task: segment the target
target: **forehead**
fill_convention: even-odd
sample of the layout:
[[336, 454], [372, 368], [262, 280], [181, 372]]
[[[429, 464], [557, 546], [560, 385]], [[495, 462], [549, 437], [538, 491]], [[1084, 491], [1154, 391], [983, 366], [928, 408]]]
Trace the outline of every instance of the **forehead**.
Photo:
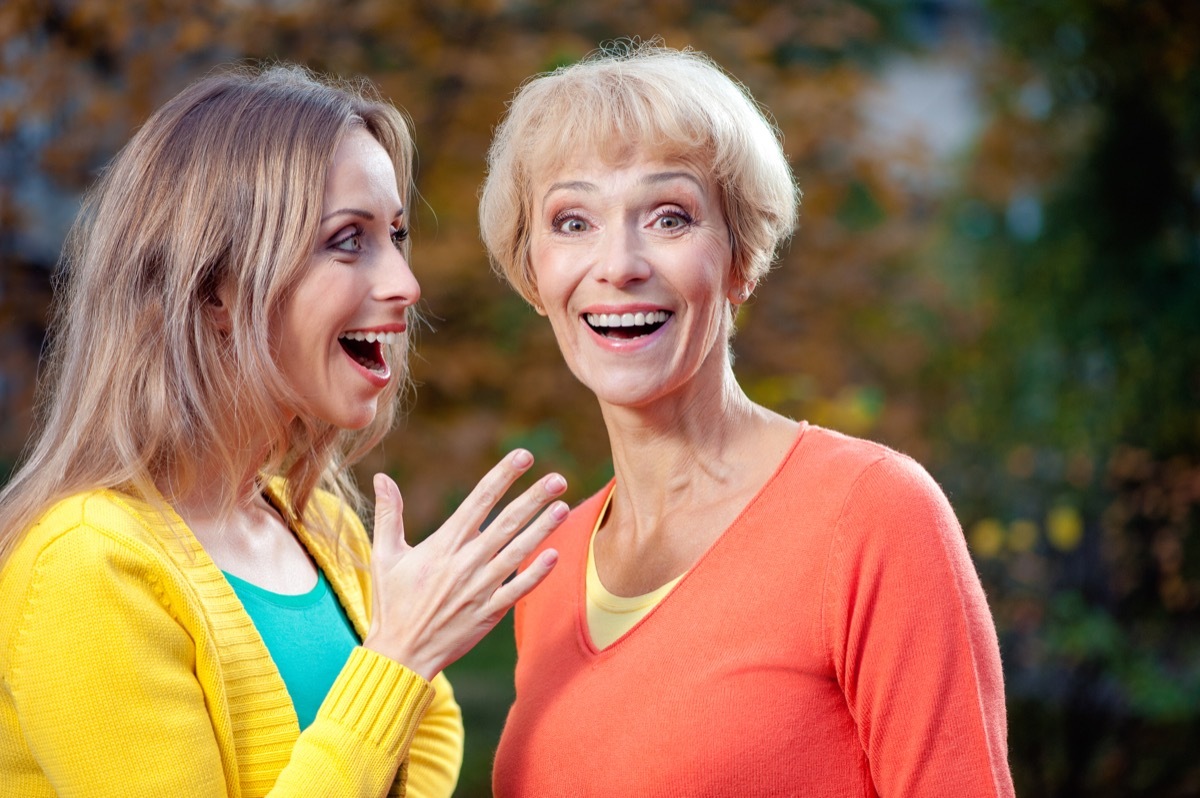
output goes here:
[[535, 200], [540, 200], [547, 191], [577, 183], [586, 183], [598, 189], [613, 189], [628, 183], [661, 184], [680, 179], [692, 183], [702, 190], [710, 193], [715, 190], [704, 162], [686, 153], [661, 152], [649, 148], [633, 145], [618, 151], [603, 151], [581, 150], [542, 163], [534, 173], [531, 182]]
[[326, 209], [333, 205], [340, 205], [351, 199], [366, 203], [389, 206], [387, 212], [391, 213], [400, 206], [400, 198], [394, 164], [384, 147], [364, 128], [356, 127], [346, 131], [334, 153], [326, 179], [325, 198]]

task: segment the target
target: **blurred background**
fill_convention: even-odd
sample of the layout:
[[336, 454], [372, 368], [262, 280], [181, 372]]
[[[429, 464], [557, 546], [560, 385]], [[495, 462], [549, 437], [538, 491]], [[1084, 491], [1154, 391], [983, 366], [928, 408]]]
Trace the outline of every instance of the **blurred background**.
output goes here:
[[[410, 416], [360, 469], [392, 472], [404, 490], [409, 535], [431, 532], [502, 451], [521, 444], [570, 479], [572, 502], [585, 498], [612, 473], [598, 409], [561, 363], [549, 327], [491, 275], [477, 234], [476, 199], [490, 134], [514, 89], [528, 76], [580, 58], [606, 39], [636, 36], [704, 50], [745, 83], [775, 116], [804, 196], [800, 229], [739, 320], [736, 371], [753, 398], [785, 414], [886, 443], [923, 461], [944, 486], [961, 520], [998, 625], [1006, 673], [1011, 767], [1020, 796], [1200, 796], [1200, 106], [1200, 2], [1158, 0], [736, 0], [565, 2], [550, 0], [7, 0], [0, 9], [0, 480], [16, 463], [29, 430], [37, 365], [58, 251], [83, 191], [153, 108], [217, 64], [244, 59], [293, 60], [325, 72], [369, 76], [413, 121], [419, 154], [413, 266], [424, 288], [424, 317], [412, 366], [419, 386]], [[458, 795], [487, 796], [490, 762], [512, 691], [512, 626], [507, 622], [450, 672], [466, 715], [467, 757]]]

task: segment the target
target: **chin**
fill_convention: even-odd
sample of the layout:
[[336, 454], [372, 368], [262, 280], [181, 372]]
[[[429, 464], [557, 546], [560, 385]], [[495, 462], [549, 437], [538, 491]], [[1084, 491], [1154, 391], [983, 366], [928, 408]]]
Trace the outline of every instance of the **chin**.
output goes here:
[[356, 431], [364, 429], [374, 421], [377, 415], [377, 405], [373, 403], [368, 407], [356, 408], [351, 411], [336, 414], [327, 420], [334, 426], [346, 431]]

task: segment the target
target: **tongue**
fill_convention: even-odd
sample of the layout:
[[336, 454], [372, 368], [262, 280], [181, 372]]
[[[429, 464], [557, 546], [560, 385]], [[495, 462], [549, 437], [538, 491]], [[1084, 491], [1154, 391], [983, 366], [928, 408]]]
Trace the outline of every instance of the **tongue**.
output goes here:
[[339, 342], [345, 351], [357, 362], [370, 369], [378, 371], [383, 369], [385, 365], [381, 352], [381, 345], [377, 342], [359, 341], [342, 338]]

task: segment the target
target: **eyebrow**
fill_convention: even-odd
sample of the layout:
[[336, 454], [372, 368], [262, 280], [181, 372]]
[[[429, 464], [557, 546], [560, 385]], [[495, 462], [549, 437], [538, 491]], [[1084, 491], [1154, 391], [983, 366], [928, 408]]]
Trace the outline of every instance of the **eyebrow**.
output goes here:
[[[319, 223], [323, 223], [333, 217], [340, 215], [350, 215], [358, 217], [368, 221], [372, 221], [376, 218], [374, 214], [366, 210], [354, 208], [343, 208], [331, 212], [322, 216]], [[394, 218], [398, 218], [404, 216], [404, 208], [400, 207], [397, 211]]]
[[689, 180], [701, 188], [705, 188], [696, 176], [689, 172], [683, 171], [675, 171], [673, 172], [663, 172], [651, 174], [644, 178], [641, 182], [647, 184], [656, 184], [663, 183], [682, 178]]
[[[692, 182], [703, 190], [704, 186], [696, 176], [686, 171], [670, 171], [654, 173], [646, 176], [639, 182], [643, 184], [659, 184], [682, 178]], [[543, 202], [551, 193], [561, 190], [576, 190], [590, 192], [597, 191], [597, 185], [587, 181], [560, 181], [552, 184], [543, 196]]]

